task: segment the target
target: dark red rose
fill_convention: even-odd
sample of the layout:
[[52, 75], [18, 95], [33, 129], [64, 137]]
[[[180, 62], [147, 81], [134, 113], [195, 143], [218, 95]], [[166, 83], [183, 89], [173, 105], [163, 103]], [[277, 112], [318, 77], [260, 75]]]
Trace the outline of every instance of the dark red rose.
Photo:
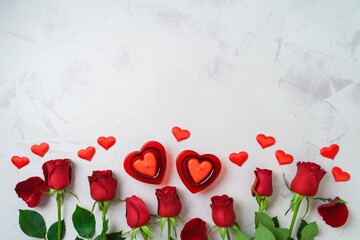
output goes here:
[[[323, 204], [318, 207], [318, 212], [325, 222], [327, 224], [333, 227], [339, 227], [345, 224], [348, 218], [348, 214], [349, 214], [347, 207], [345, 203], [340, 203], [330, 202], [332, 203]], [[337, 197], [333, 200], [339, 200], [339, 197]]]
[[43, 195], [43, 192], [47, 192], [50, 190], [49, 189], [45, 182], [39, 177], [31, 177], [26, 180], [18, 183], [15, 188], [16, 194], [17, 192], [18, 197], [23, 199], [29, 207], [36, 207], [39, 203]]
[[229, 227], [233, 225], [236, 219], [236, 216], [233, 207], [233, 198], [231, 198], [226, 195], [221, 195], [223, 196], [215, 196], [211, 198], [212, 204], [210, 204], [210, 205], [212, 209], [212, 217], [215, 224], [220, 227]]
[[89, 179], [91, 197], [96, 201], [98, 202], [109, 201], [113, 199], [115, 197], [117, 188], [117, 180], [112, 177], [112, 172], [111, 170], [108, 170], [104, 171], [93, 171], [93, 172], [92, 176], [88, 176], [88, 181]]
[[51, 189], [60, 190], [67, 187], [70, 184], [72, 175], [72, 170], [70, 164], [70, 160], [68, 159], [60, 159], [56, 160], [51, 160], [44, 163], [42, 167], [45, 179], [45, 181], [47, 184]]
[[255, 181], [252, 187], [251, 191], [253, 196], [255, 196], [255, 191], [254, 193], [253, 189], [261, 196], [265, 196], [269, 197], [271, 196], [273, 192], [272, 181], [272, 172], [271, 170], [255, 168], [257, 169], [254, 171], [255, 175]]
[[173, 217], [178, 216], [181, 211], [182, 207], [179, 197], [176, 191], [176, 187], [172, 187], [168, 186], [161, 189], [156, 189], [156, 194], [158, 201], [158, 214], [162, 217]]
[[146, 224], [150, 220], [150, 216], [149, 211], [145, 203], [139, 198], [135, 196], [133, 196], [125, 199], [126, 203], [126, 213], [127, 223], [129, 227], [134, 228], [142, 226]]
[[206, 222], [199, 218], [195, 218], [189, 221], [185, 224], [180, 236], [181, 238], [181, 240], [208, 240]]
[[314, 163], [310, 162], [298, 162], [297, 165], [298, 169], [295, 177], [292, 182], [290, 188], [291, 186], [292, 191], [304, 196], [308, 196], [312, 197], [312, 196], [316, 195], [317, 192], [319, 187], [319, 183], [326, 173], [320, 166]]

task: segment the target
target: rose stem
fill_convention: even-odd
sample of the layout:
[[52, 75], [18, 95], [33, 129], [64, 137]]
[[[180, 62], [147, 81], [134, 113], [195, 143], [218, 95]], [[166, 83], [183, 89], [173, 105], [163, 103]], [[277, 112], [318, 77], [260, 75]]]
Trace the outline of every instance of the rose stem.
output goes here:
[[168, 220], [168, 240], [171, 240], [171, 223], [169, 217]]
[[259, 212], [262, 213], [264, 212], [264, 200], [262, 199], [261, 198], [260, 203]]
[[57, 204], [58, 220], [58, 238], [56, 239], [61, 240], [61, 229], [62, 231], [61, 222], [61, 199], [59, 198], [57, 198]]
[[[105, 206], [104, 202], [102, 202], [103, 207], [102, 210], [102, 219], [103, 223], [104, 223], [106, 219]], [[106, 233], [105, 233], [102, 239], [102, 240], [106, 240], [107, 238]]]
[[227, 239], [230, 240], [231, 240], [229, 230], [227, 227], [226, 231], [227, 235]]
[[291, 237], [292, 230], [293, 230], [297, 215], [298, 215], [298, 213], [302, 200], [302, 198], [297, 204], [295, 208], [293, 216], [290, 227], [290, 235]]

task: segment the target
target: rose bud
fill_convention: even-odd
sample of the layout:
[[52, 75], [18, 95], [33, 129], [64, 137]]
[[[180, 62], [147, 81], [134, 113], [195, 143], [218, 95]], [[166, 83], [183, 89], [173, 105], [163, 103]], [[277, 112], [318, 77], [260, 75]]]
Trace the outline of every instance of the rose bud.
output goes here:
[[316, 195], [317, 192], [319, 187], [319, 183], [326, 173], [320, 166], [314, 163], [310, 162], [298, 162], [297, 165], [298, 169], [296, 175], [293, 180], [290, 187], [291, 187], [292, 191], [293, 191], [303, 196], [308, 196], [312, 197], [312, 196]]
[[53, 189], [57, 190], [57, 191], [67, 187], [70, 184], [72, 175], [72, 170], [70, 164], [70, 160], [68, 159], [59, 159], [57, 160], [51, 160], [44, 163], [42, 167], [45, 179], [45, 181], [50, 188]]
[[125, 199], [126, 203], [126, 217], [128, 226], [132, 228], [136, 228], [145, 225], [150, 220], [150, 216], [149, 211], [147, 207], [143, 201], [139, 198], [135, 196], [133, 196]]
[[180, 236], [181, 238], [181, 240], [208, 240], [206, 222], [199, 218], [195, 218], [189, 221], [185, 224]]
[[[348, 218], [348, 214], [349, 214], [347, 207], [345, 203], [340, 203], [332, 202], [330, 203], [324, 204], [319, 206], [318, 208], [318, 212], [325, 222], [327, 224], [335, 228], [335, 227], [339, 227], [345, 224]], [[339, 200], [339, 197], [337, 197], [333, 200]]]
[[255, 197], [255, 193], [253, 190], [253, 189], [261, 196], [265, 196], [269, 197], [271, 196], [273, 192], [272, 181], [272, 172], [271, 170], [255, 168], [257, 169], [254, 171], [255, 175], [255, 181], [252, 187], [251, 191], [253, 196]]
[[23, 199], [29, 207], [36, 207], [39, 203], [43, 195], [43, 192], [47, 192], [50, 190], [49, 189], [45, 182], [39, 177], [31, 177], [26, 180], [18, 183], [15, 188], [16, 194], [17, 192], [18, 197]]
[[229, 227], [233, 225], [236, 219], [236, 216], [233, 207], [233, 198], [231, 198], [226, 195], [221, 195], [223, 196], [215, 196], [211, 198], [212, 204], [210, 204], [210, 205], [212, 209], [212, 218], [215, 224], [220, 227]]
[[181, 211], [182, 207], [179, 197], [176, 191], [176, 187], [172, 187], [168, 186], [161, 189], [156, 189], [156, 196], [158, 200], [158, 214], [162, 217], [173, 217], [178, 216]]
[[91, 197], [96, 201], [98, 202], [109, 201], [113, 199], [115, 197], [117, 188], [117, 180], [112, 177], [112, 172], [111, 170], [108, 170], [104, 171], [93, 171], [93, 172], [92, 176], [88, 176], [88, 181], [89, 179]]

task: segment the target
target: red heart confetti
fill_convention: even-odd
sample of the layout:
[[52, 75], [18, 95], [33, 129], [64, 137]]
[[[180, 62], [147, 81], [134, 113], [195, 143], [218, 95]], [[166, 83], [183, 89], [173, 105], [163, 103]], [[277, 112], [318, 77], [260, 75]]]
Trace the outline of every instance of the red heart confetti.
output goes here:
[[347, 181], [350, 179], [350, 174], [344, 171], [342, 171], [342, 169], [338, 167], [334, 167], [332, 170], [333, 175], [336, 182]]
[[274, 138], [270, 136], [265, 136], [264, 134], [260, 134], [258, 135], [257, 135], [256, 139], [263, 149], [273, 145], [275, 144], [275, 140]]
[[34, 145], [31, 147], [31, 151], [35, 154], [41, 157], [42, 157], [46, 154], [49, 149], [49, 144], [45, 143], [41, 143], [40, 145]]
[[327, 158], [334, 159], [339, 150], [339, 146], [337, 144], [333, 144], [328, 147], [325, 147], [320, 150], [320, 154], [325, 157]]
[[96, 151], [94, 147], [90, 146], [88, 148], [79, 150], [78, 152], [78, 156], [83, 159], [90, 161], [91, 161], [91, 160], [94, 155]]
[[190, 137], [190, 132], [188, 130], [182, 129], [178, 127], [173, 127], [172, 130], [172, 132], [175, 138], [176, 138], [178, 142], [186, 139]]
[[247, 152], [241, 151], [243, 152], [235, 153], [231, 153], [229, 156], [230, 161], [235, 164], [241, 167], [246, 160], [247, 160], [248, 156]]
[[26, 157], [13, 156], [11, 159], [11, 162], [19, 169], [20, 169], [25, 166], [29, 164], [30, 160]]
[[107, 150], [113, 146], [116, 142], [116, 140], [113, 136], [105, 137], [102, 136], [97, 139], [98, 144], [103, 147], [103, 148]]
[[275, 155], [280, 165], [289, 164], [293, 162], [293, 156], [289, 154], [287, 154], [283, 151], [281, 150], [277, 150], [275, 153]]

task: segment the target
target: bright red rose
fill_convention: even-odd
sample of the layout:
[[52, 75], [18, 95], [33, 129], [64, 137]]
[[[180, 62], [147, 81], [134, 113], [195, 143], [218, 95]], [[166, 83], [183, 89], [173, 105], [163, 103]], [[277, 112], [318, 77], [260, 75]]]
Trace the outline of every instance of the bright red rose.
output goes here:
[[108, 170], [104, 171], [93, 171], [93, 172], [92, 176], [88, 176], [88, 181], [89, 179], [91, 197], [96, 201], [98, 202], [109, 201], [113, 199], [115, 197], [117, 188], [117, 180], [112, 177], [112, 172], [111, 170]]
[[39, 203], [43, 195], [43, 192], [47, 192], [50, 190], [49, 189], [45, 182], [39, 177], [31, 177], [26, 180], [18, 183], [15, 188], [16, 194], [17, 192], [18, 197], [23, 199], [29, 207], [36, 207]]
[[70, 160], [68, 159], [60, 159], [56, 160], [51, 160], [44, 163], [42, 167], [45, 179], [46, 182], [49, 188], [57, 190], [60, 190], [67, 187], [70, 184], [72, 175], [72, 170], [70, 164]]
[[195, 218], [189, 221], [185, 224], [180, 236], [181, 238], [181, 240], [208, 240], [206, 222], [199, 218]]
[[223, 196], [215, 196], [211, 198], [212, 204], [210, 204], [210, 205], [212, 209], [212, 217], [215, 224], [220, 227], [229, 227], [233, 225], [236, 219], [236, 216], [233, 207], [233, 198], [231, 198], [226, 195], [221, 195]]
[[[348, 214], [349, 214], [347, 207], [345, 203], [338, 203], [332, 202], [330, 203], [324, 204], [319, 206], [318, 209], [319, 214], [321, 215], [326, 224], [327, 224], [333, 227], [339, 227], [345, 224], [348, 218]], [[337, 197], [333, 200], [339, 200], [339, 197]]]
[[135, 196], [133, 196], [125, 199], [126, 203], [126, 213], [127, 223], [129, 227], [134, 228], [142, 226], [146, 224], [150, 220], [150, 216], [149, 211], [145, 203], [139, 198]]
[[168, 186], [161, 189], [156, 189], [156, 194], [158, 201], [158, 214], [162, 217], [173, 217], [178, 216], [181, 211], [182, 207], [179, 197], [176, 191], [176, 187], [172, 187]]
[[292, 182], [290, 188], [291, 186], [292, 191], [304, 196], [308, 196], [312, 197], [312, 196], [316, 195], [317, 192], [319, 187], [319, 183], [326, 173], [320, 166], [314, 163], [310, 162], [298, 162], [297, 165], [298, 169], [295, 177]]
[[257, 169], [254, 171], [255, 175], [255, 181], [252, 187], [251, 191], [253, 196], [255, 196], [255, 191], [254, 193], [253, 189], [261, 196], [265, 196], [269, 197], [271, 196], [273, 192], [272, 181], [272, 172], [271, 170], [255, 168]]

